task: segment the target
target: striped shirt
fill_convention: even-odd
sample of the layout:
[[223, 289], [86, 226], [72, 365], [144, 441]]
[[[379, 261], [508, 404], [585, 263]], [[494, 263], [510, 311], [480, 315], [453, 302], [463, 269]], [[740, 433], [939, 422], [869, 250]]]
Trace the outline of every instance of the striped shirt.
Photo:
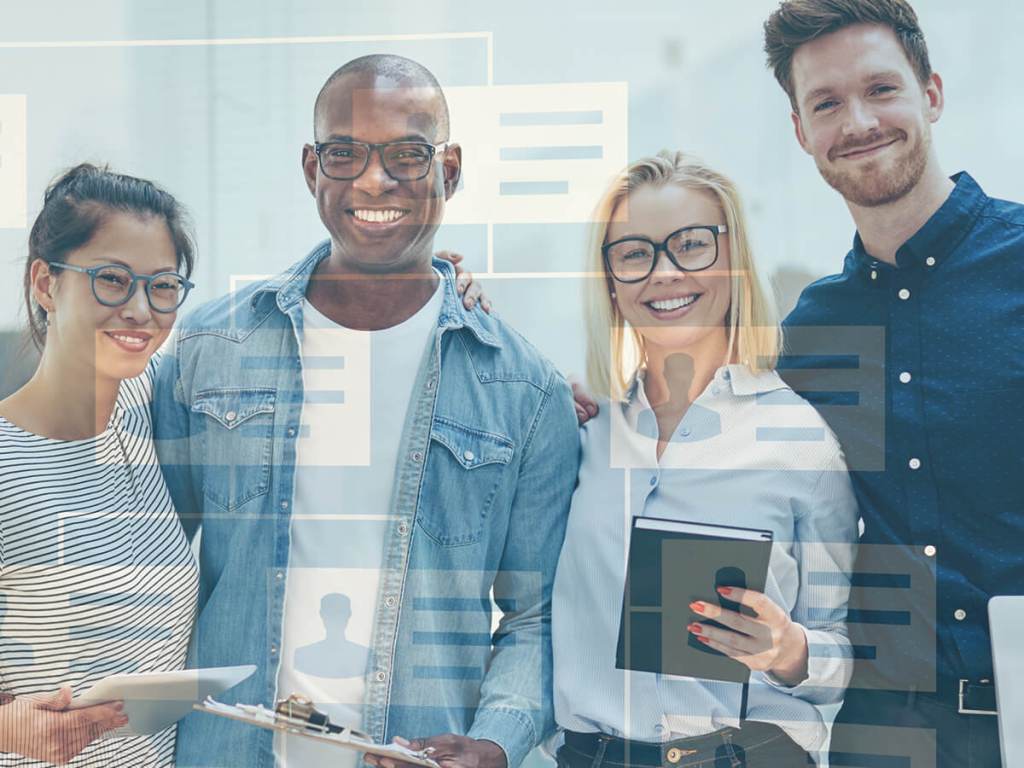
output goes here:
[[[152, 365], [142, 377], [124, 381], [111, 419], [103, 434], [85, 440], [61, 441], [26, 432], [0, 416], [0, 689], [18, 696], [51, 692], [69, 684], [76, 696], [111, 674], [182, 669], [195, 612], [198, 578], [197, 567], [164, 483], [153, 447], [150, 412]], [[69, 764], [76, 767], [173, 766], [175, 726], [154, 735], [100, 739], [89, 746]], [[43, 766], [39, 762], [11, 754], [0, 754], [0, 766]]]

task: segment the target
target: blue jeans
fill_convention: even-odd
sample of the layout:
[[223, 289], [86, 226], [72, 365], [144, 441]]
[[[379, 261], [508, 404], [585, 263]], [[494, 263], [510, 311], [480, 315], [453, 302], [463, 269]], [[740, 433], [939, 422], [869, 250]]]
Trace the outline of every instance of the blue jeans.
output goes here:
[[997, 717], [993, 716], [961, 714], [957, 712], [955, 684], [948, 682], [939, 684], [939, 692], [927, 694], [850, 689], [833, 729], [829, 760], [831, 768], [890, 765], [908, 768], [999, 768], [1001, 764]]

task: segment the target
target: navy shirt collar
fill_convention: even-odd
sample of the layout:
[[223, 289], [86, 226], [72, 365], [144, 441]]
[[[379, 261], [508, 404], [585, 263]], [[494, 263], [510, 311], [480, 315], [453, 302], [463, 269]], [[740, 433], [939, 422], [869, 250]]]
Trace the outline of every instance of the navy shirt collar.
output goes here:
[[[896, 257], [898, 267], [902, 269], [923, 265], [928, 257], [939, 262], [954, 251], [973, 226], [988, 198], [976, 181], [965, 171], [950, 177], [956, 186], [947, 199], [922, 227], [897, 250]], [[863, 271], [877, 270], [880, 263], [865, 250], [859, 232], [854, 237], [852, 254], [859, 269]]]

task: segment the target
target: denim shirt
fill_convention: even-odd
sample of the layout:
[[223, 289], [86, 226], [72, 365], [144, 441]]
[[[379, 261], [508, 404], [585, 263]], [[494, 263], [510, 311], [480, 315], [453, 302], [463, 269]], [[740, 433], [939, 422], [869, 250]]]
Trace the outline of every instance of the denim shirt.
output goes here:
[[[498, 743], [514, 768], [553, 725], [551, 699], [550, 597], [553, 578], [579, 462], [578, 431], [569, 387], [549, 362], [499, 319], [463, 308], [450, 263], [434, 260], [443, 281], [443, 303], [436, 330], [420, 364], [406, 416], [390, 511], [394, 525], [387, 537], [366, 681], [363, 729], [378, 741], [451, 732]], [[226, 694], [227, 701], [269, 704], [293, 691], [277, 691], [298, 432], [304, 398], [299, 344], [302, 334], [302, 302], [311, 274], [330, 249], [325, 242], [291, 270], [199, 308], [182, 323], [158, 373], [154, 411], [158, 451], [173, 498], [189, 533], [202, 524], [200, 609], [188, 666], [257, 665], [256, 674]], [[178, 766], [242, 765], [265, 768], [273, 765], [272, 732], [197, 712], [179, 724]], [[502, 618], [492, 635], [492, 592]]]

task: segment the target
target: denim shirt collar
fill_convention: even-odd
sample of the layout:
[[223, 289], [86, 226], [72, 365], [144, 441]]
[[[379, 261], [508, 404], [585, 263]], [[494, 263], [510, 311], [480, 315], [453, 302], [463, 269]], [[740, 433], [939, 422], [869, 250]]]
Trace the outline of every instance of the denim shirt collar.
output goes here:
[[[926, 223], [897, 250], [896, 257], [897, 265], [900, 269], [923, 266], [930, 256], [938, 262], [952, 253], [972, 228], [978, 216], [989, 199], [975, 180], [965, 171], [950, 177], [955, 186], [950, 195]], [[852, 254], [858, 270], [866, 274], [883, 266], [865, 250], [861, 237], [858, 232], [854, 238]]]
[[[325, 240], [314, 248], [305, 258], [282, 273], [269, 280], [254, 292], [250, 299], [250, 308], [255, 310], [261, 302], [274, 296], [278, 310], [289, 316], [305, 297], [310, 279], [321, 261], [329, 256], [331, 248], [330, 240]], [[439, 327], [451, 329], [468, 329], [481, 344], [500, 349], [502, 345], [495, 335], [485, 327], [477, 313], [466, 309], [456, 289], [455, 270], [450, 262], [434, 257], [431, 264], [441, 275], [443, 295], [441, 311], [438, 320]]]

